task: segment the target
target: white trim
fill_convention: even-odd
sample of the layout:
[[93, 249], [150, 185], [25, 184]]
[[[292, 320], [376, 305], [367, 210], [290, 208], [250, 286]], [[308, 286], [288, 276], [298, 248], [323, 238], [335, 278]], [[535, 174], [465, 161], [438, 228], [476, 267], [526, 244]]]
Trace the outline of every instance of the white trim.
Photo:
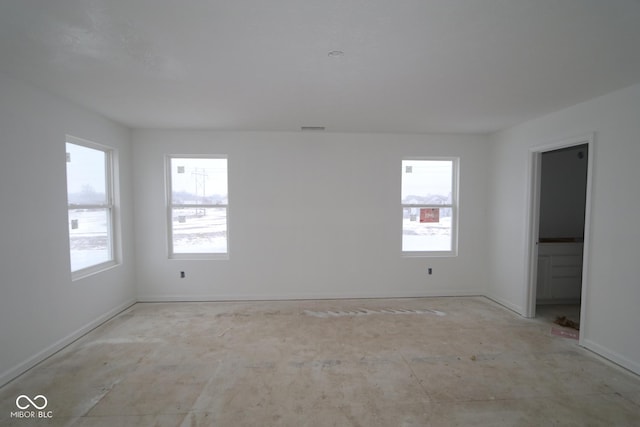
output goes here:
[[158, 295], [139, 295], [137, 302], [141, 303], [150, 302], [191, 302], [242, 301], [271, 301], [304, 300], [345, 299], [365, 299], [398, 298], [459, 297], [485, 297], [477, 291], [479, 290], [461, 290], [453, 292], [448, 290], [436, 291], [431, 291], [423, 292], [407, 292], [385, 293], [381, 292], [325, 293], [295, 293], [273, 294], [204, 294], [200, 295], [184, 294]]
[[402, 258], [426, 258], [431, 257], [436, 258], [438, 257], [443, 258], [448, 257], [452, 258], [457, 257], [457, 252], [449, 251], [403, 251], [401, 255]]
[[89, 140], [73, 136], [74, 135], [65, 134], [65, 141], [76, 145], [80, 145], [89, 148], [102, 151], [113, 151], [112, 147], [105, 145]]
[[102, 263], [97, 264], [81, 269], [71, 272], [71, 281], [77, 281], [82, 279], [96, 274], [102, 272], [106, 271], [119, 266], [120, 264], [114, 260], [110, 260]]
[[58, 340], [21, 363], [0, 374], [0, 388], [18, 377], [41, 362], [88, 333], [138, 302], [134, 299], [130, 299], [93, 320], [64, 337]]
[[230, 258], [228, 252], [218, 253], [173, 253], [168, 259], [169, 261], [180, 260], [229, 260]]
[[526, 195], [529, 205], [524, 217], [527, 225], [524, 238], [525, 247], [529, 249], [525, 251], [525, 260], [526, 277], [523, 288], [524, 292], [524, 310], [522, 313], [524, 317], [529, 318], [535, 317], [536, 302], [537, 296], [537, 266], [538, 252], [537, 237], [539, 233], [540, 191], [541, 171], [541, 152], [530, 150], [530, 155], [527, 167], [527, 175], [530, 180], [527, 190]]
[[[581, 325], [586, 325], [586, 306], [588, 279], [589, 251], [590, 243], [592, 184], [595, 133], [590, 133], [536, 146], [530, 148], [527, 171], [528, 181], [526, 197], [528, 205], [525, 214], [526, 227], [525, 228], [525, 262], [524, 293], [525, 317], [535, 317], [537, 265], [537, 240], [539, 228], [540, 181], [541, 177], [540, 161], [542, 153], [584, 144], [588, 146], [587, 182], [586, 189], [585, 214], [583, 255], [582, 290], [581, 296], [582, 302], [581, 317], [580, 321]], [[581, 332], [579, 344], [583, 345], [582, 338], [585, 334]]]
[[401, 204], [402, 208], [454, 208], [454, 204]]
[[[595, 133], [592, 133], [588, 142], [587, 175], [585, 210], [585, 224], [584, 233], [583, 256], [582, 282], [581, 297], [581, 308], [580, 325], [587, 325], [586, 319], [587, 312], [586, 305], [589, 283], [589, 272], [591, 248], [591, 221], [593, 182], [593, 173], [595, 154]], [[583, 326], [580, 335], [579, 344], [585, 346], [584, 339], [586, 330]], [[640, 372], [637, 368], [634, 372]]]
[[[635, 375], [640, 375], [640, 364], [633, 361], [615, 352], [610, 351], [609, 349], [598, 344], [586, 338], [580, 340], [580, 345], [593, 352], [597, 355], [626, 369], [632, 371]], [[581, 330], [580, 336], [584, 335]]]
[[511, 302], [499, 297], [488, 295], [484, 295], [484, 297], [505, 308], [516, 313], [517, 314], [523, 316], [524, 311], [522, 306], [514, 304]]

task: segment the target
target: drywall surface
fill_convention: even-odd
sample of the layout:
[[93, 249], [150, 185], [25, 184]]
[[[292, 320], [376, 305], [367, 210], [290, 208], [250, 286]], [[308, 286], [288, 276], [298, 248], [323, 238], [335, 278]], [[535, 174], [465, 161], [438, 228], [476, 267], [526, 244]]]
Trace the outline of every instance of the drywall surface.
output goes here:
[[[226, 133], [186, 131], [133, 130], [138, 297], [141, 301], [373, 297], [483, 294], [486, 287], [486, 249], [487, 147], [485, 137], [465, 135], [350, 134], [307, 132], [248, 132]], [[170, 154], [222, 154], [228, 156], [229, 180], [229, 239], [230, 255], [228, 260], [168, 260], [165, 178], [165, 156]], [[402, 158], [417, 156], [456, 156], [460, 158], [459, 256], [438, 258], [408, 257], [401, 254], [401, 222], [400, 191]], [[187, 278], [179, 279], [179, 271], [185, 271]], [[428, 266], [433, 268], [433, 275], [427, 275]]]
[[488, 295], [522, 313], [525, 302], [527, 260], [525, 258], [528, 207], [527, 192], [529, 169], [530, 149], [595, 131], [594, 150], [588, 154], [593, 157], [593, 172], [590, 233], [591, 243], [583, 304], [586, 316], [581, 332], [586, 346], [640, 374], [640, 341], [635, 339], [640, 328], [640, 281], [637, 268], [640, 251], [640, 230], [638, 226], [640, 169], [637, 164], [640, 159], [640, 86], [636, 85], [523, 124], [493, 136], [491, 192], [493, 196], [490, 226], [492, 237], [491, 254], [492, 272], [489, 282]]
[[[0, 74], [0, 253], [0, 384], [4, 383], [58, 349], [105, 318], [134, 301], [133, 235], [130, 153], [130, 131], [120, 126], [37, 89]], [[65, 142], [66, 133], [115, 148], [118, 152], [118, 177], [121, 183], [119, 214], [122, 228], [122, 264], [107, 271], [75, 281], [71, 281], [67, 216]]]
[[539, 232], [540, 238], [582, 238], [584, 233], [584, 221], [586, 197], [587, 170], [588, 160], [588, 149], [586, 145], [542, 153], [541, 171], [540, 217]]

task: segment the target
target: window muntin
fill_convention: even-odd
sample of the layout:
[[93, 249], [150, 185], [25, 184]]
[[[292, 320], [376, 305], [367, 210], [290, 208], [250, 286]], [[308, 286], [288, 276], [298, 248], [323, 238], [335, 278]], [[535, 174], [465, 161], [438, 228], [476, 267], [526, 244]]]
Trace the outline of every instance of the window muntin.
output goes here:
[[73, 277], [77, 278], [115, 264], [114, 237], [114, 210], [112, 176], [112, 150], [75, 138], [67, 137], [66, 147], [66, 159], [68, 214], [68, 226], [70, 249], [70, 267]]
[[193, 257], [215, 257], [228, 253], [228, 232], [227, 228], [228, 198], [227, 158], [218, 157], [183, 157], [173, 156], [168, 159], [169, 197], [168, 207], [169, 223], [169, 255], [174, 258]]
[[402, 161], [401, 205], [402, 209], [402, 249], [404, 253], [431, 255], [452, 255], [456, 254], [457, 212], [457, 159], [415, 159]]

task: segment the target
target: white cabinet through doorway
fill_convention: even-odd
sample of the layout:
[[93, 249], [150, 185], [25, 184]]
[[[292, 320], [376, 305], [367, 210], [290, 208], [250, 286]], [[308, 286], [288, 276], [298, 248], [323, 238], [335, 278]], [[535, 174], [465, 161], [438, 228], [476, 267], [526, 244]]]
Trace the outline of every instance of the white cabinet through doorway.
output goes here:
[[538, 246], [537, 295], [537, 303], [576, 303], [580, 301], [581, 295], [583, 242], [541, 242]]

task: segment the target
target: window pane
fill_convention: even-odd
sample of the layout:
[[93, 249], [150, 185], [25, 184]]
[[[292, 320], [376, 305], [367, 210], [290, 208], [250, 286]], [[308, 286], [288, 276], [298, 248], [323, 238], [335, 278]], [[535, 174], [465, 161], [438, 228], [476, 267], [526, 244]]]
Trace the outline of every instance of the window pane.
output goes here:
[[452, 190], [453, 162], [450, 160], [402, 160], [402, 185], [401, 194], [402, 204], [425, 204], [429, 205], [438, 204], [452, 204]]
[[402, 251], [452, 251], [452, 209], [448, 207], [446, 208], [403, 208]]
[[173, 253], [227, 253], [227, 208], [202, 208], [172, 208], [172, 229]]
[[227, 159], [181, 158], [171, 158], [171, 175], [172, 199], [171, 203], [174, 205], [187, 204], [228, 204], [227, 179]]
[[110, 242], [110, 209], [69, 209], [69, 230], [71, 265], [71, 271], [75, 271], [95, 265], [113, 260]]
[[70, 143], [66, 143], [67, 161], [67, 182], [68, 204], [108, 204], [107, 198], [106, 171], [106, 152]]

